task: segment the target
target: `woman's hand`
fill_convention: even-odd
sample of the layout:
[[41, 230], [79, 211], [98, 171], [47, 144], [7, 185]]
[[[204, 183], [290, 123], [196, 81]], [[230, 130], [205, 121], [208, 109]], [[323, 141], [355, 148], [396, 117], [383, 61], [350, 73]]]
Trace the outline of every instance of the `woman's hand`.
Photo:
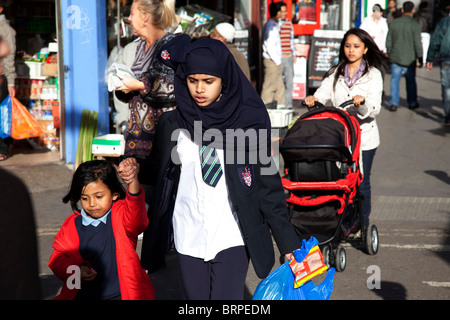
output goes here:
[[313, 107], [316, 101], [320, 101], [312, 95], [309, 95], [311, 96], [307, 96], [304, 100], [304, 103], [309, 107]]
[[353, 104], [357, 107], [361, 107], [365, 102], [365, 97], [360, 95], [355, 95], [353, 98]]
[[123, 78], [119, 79], [123, 82], [123, 86], [117, 88], [114, 90], [123, 91], [124, 93], [128, 93], [132, 91], [142, 90], [146, 88], [143, 82], [138, 80], [138, 79], [132, 77], [125, 74]]

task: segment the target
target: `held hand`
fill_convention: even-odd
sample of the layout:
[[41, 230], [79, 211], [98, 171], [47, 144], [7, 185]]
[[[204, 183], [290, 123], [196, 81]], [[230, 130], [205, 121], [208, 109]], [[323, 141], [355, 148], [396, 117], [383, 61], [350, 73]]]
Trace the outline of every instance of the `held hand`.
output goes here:
[[8, 86], [8, 90], [9, 94], [11, 97], [15, 97], [15, 95], [16, 91], [14, 86]]
[[289, 261], [295, 259], [294, 252], [298, 250], [300, 250], [300, 248], [299, 248], [297, 249], [296, 249], [293, 251], [285, 254], [285, 258]]
[[139, 171], [139, 165], [136, 160], [135, 158], [126, 158], [128, 159], [124, 159], [119, 165], [118, 168], [118, 172], [120, 177], [125, 183], [129, 185], [135, 180], [137, 180], [137, 176]]
[[125, 74], [123, 78], [121, 78], [122, 83], [123, 81], [123, 86], [117, 88], [114, 90], [122, 91], [125, 93], [130, 93], [128, 92], [135, 91], [145, 89], [144, 83], [136, 79]]

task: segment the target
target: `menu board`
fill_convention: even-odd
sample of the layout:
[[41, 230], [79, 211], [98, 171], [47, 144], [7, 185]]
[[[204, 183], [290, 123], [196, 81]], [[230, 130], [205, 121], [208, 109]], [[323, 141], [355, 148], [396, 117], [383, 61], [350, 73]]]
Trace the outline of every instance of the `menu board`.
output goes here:
[[339, 62], [339, 54], [340, 44], [345, 32], [341, 30], [326, 30], [318, 29], [314, 31], [311, 46], [311, 50], [309, 55], [308, 68], [308, 87], [313, 88], [318, 88], [321, 84], [324, 74]]

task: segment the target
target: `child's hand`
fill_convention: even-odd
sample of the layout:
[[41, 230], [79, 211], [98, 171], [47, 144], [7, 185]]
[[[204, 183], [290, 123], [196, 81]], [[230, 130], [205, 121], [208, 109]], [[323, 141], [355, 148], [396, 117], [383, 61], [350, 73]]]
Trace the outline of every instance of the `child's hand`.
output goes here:
[[81, 282], [94, 280], [97, 274], [97, 272], [92, 268], [86, 265], [81, 265], [80, 268], [80, 274]]
[[136, 160], [135, 158], [128, 158], [124, 160], [119, 164], [118, 168], [118, 172], [121, 179], [128, 185], [136, 179], [139, 171], [139, 165]]
[[118, 171], [119, 175], [124, 182], [129, 185], [129, 192], [134, 194], [139, 193], [140, 189], [140, 187], [138, 179], [139, 165], [136, 160], [135, 158], [128, 158], [124, 160], [119, 164]]

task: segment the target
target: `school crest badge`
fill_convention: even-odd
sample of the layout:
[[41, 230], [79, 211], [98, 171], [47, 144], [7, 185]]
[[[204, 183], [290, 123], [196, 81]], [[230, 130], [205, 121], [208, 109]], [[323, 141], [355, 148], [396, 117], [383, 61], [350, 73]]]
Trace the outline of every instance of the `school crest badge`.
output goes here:
[[238, 168], [238, 172], [240, 180], [243, 186], [248, 187], [248, 188], [252, 187], [254, 181], [253, 180], [253, 170], [252, 166], [248, 165], [248, 166]]
[[164, 60], [168, 60], [170, 59], [170, 55], [168, 51], [167, 50], [163, 50], [161, 53], [161, 58]]

